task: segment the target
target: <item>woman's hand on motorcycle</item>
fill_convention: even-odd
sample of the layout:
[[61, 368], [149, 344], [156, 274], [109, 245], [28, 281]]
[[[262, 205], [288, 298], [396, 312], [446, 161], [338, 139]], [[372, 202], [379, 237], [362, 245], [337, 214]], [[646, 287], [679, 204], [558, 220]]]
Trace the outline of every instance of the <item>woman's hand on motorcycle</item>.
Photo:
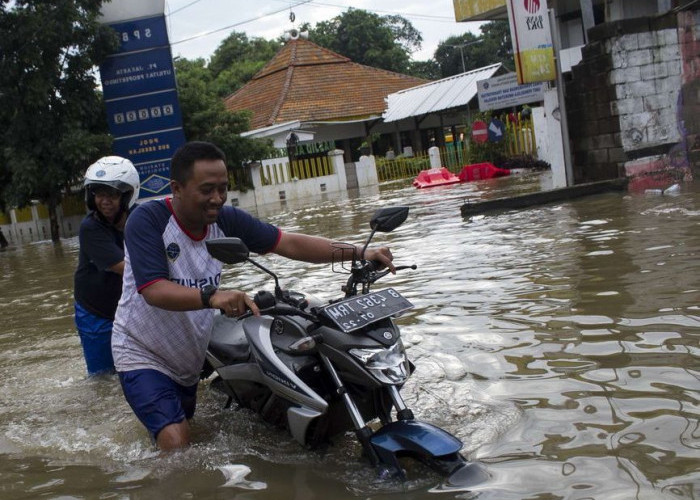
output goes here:
[[210, 303], [212, 308], [220, 309], [227, 317], [238, 317], [246, 313], [248, 309], [255, 315], [259, 317], [260, 313], [258, 306], [254, 303], [253, 299], [244, 292], [237, 290], [225, 290], [219, 289], [210, 297]]
[[388, 268], [391, 272], [391, 273], [395, 274], [396, 270], [394, 264], [392, 263], [393, 259], [393, 255], [388, 247], [383, 246], [381, 247], [373, 248], [369, 248], [365, 251], [364, 258], [367, 260], [374, 261], [380, 263], [384, 267]]

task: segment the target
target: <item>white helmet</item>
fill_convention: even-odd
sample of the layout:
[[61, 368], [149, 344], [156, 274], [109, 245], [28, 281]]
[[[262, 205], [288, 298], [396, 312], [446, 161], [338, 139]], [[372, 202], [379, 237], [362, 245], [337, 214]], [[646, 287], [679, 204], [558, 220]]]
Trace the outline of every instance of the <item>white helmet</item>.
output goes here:
[[86, 187], [85, 197], [87, 206], [91, 210], [96, 210], [94, 191], [91, 186], [100, 185], [105, 185], [119, 190], [122, 194], [120, 205], [123, 210], [132, 207], [138, 198], [140, 189], [140, 181], [138, 172], [130, 160], [117, 156], [107, 156], [99, 159], [88, 168], [85, 174], [84, 186]]

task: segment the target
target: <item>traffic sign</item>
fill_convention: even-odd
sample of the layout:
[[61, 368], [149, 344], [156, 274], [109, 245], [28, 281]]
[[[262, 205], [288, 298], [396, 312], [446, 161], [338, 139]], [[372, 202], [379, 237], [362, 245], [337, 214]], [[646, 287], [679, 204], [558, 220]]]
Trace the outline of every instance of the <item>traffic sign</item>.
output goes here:
[[476, 142], [483, 143], [487, 141], [488, 137], [487, 126], [485, 122], [480, 120], [478, 120], [473, 123], [472, 128], [472, 139]]
[[505, 126], [503, 122], [497, 118], [493, 118], [490, 123], [488, 129], [488, 140], [491, 142], [499, 142], [504, 139], [505, 133]]

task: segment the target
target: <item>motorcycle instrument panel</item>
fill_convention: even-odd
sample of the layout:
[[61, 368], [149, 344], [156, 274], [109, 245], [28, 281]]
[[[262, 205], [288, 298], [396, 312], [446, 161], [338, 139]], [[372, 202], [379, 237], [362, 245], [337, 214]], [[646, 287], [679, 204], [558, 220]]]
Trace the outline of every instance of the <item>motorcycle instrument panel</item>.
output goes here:
[[328, 318], [340, 329], [346, 333], [359, 329], [369, 324], [415, 307], [411, 303], [392, 288], [374, 292], [364, 295], [357, 296], [325, 306], [321, 309], [321, 314]]

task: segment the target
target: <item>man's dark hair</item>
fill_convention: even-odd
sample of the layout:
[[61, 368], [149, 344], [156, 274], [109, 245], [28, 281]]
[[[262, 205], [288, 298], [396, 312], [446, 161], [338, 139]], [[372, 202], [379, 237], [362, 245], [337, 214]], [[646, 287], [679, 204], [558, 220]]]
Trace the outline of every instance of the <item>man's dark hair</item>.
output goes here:
[[194, 163], [199, 160], [221, 160], [226, 164], [226, 157], [222, 150], [212, 143], [201, 141], [192, 141], [186, 143], [178, 149], [172, 157], [170, 169], [170, 178], [182, 184], [186, 183], [192, 175]]

